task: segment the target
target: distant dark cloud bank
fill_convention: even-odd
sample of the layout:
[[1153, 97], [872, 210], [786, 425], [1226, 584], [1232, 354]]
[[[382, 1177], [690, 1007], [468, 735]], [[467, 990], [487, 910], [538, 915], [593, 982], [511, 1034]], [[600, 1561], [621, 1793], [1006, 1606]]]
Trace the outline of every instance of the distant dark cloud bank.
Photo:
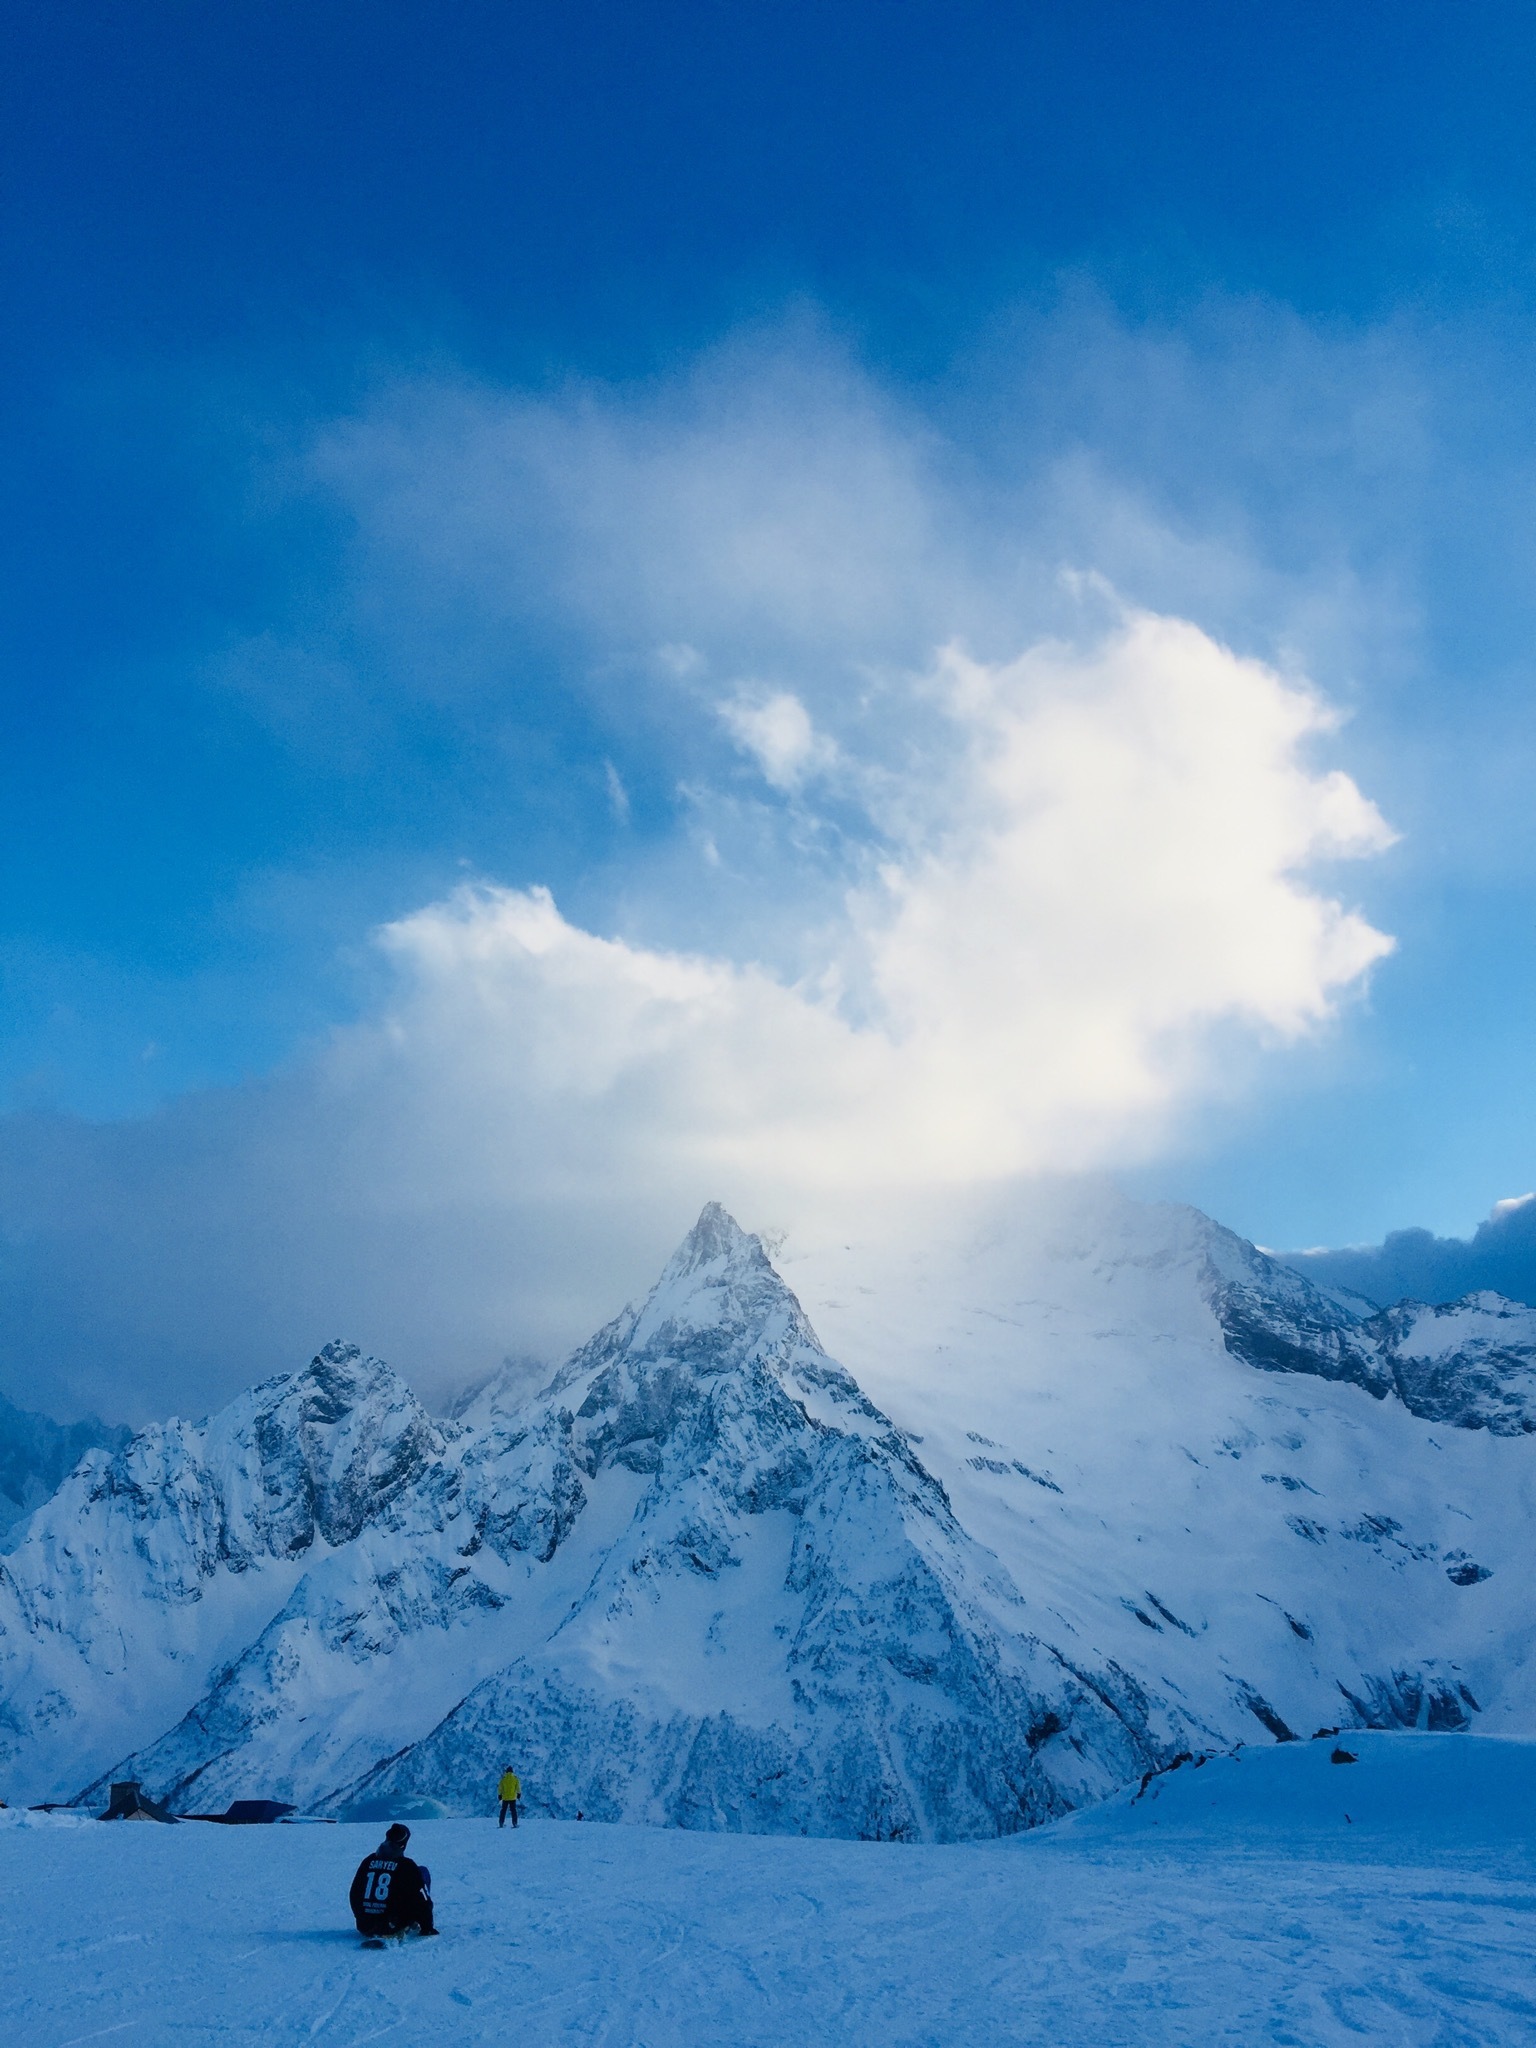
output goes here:
[[1408, 1297], [1433, 1304], [1450, 1301], [1475, 1291], [1489, 1289], [1521, 1302], [1536, 1303], [1536, 1198], [1527, 1196], [1500, 1203], [1469, 1239], [1438, 1237], [1426, 1229], [1412, 1228], [1389, 1233], [1382, 1245], [1286, 1254], [1287, 1262], [1315, 1282], [1347, 1287], [1384, 1306]]

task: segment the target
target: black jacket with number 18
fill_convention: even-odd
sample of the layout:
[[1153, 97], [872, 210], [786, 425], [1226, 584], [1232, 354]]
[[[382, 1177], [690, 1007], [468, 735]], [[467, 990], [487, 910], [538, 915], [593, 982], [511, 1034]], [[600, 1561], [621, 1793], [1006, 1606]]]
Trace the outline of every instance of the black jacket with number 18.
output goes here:
[[414, 1860], [383, 1845], [360, 1863], [349, 1892], [349, 1903], [359, 1928], [409, 1925], [422, 1913], [424, 1888], [422, 1868]]

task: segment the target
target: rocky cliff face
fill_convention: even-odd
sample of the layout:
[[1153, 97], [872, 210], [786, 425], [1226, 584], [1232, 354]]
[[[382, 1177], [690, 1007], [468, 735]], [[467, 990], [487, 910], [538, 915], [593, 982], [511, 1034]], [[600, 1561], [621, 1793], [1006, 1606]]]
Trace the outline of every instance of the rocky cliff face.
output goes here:
[[1210, 1225], [1211, 1243], [1206, 1275], [1207, 1294], [1233, 1356], [1263, 1370], [1305, 1373], [1358, 1385], [1377, 1397], [1394, 1396], [1421, 1419], [1509, 1435], [1536, 1432], [1536, 1310], [1486, 1291], [1440, 1307], [1407, 1301], [1377, 1312], [1362, 1300], [1324, 1292], [1279, 1262]]
[[600, 1331], [532, 1398], [523, 1377], [484, 1391], [456, 1422], [433, 1421], [390, 1369], [339, 1343], [200, 1426], [173, 1422], [86, 1457], [0, 1568], [0, 1795], [72, 1796], [125, 1774], [185, 1809], [261, 1793], [336, 1812], [482, 1810], [503, 1765], [517, 1763], [536, 1809], [691, 1826], [950, 1839], [1007, 1832], [1093, 1799], [1185, 1747], [1309, 1732], [1319, 1724], [1536, 1725], [1520, 1674], [1535, 1615], [1524, 1589], [1531, 1314], [1487, 1296], [1447, 1309], [1361, 1314], [1192, 1212], [1118, 1208], [1053, 1219], [1034, 1250], [1010, 1228], [952, 1258], [937, 1246], [849, 1269], [807, 1257], [799, 1281], [858, 1377], [834, 1360], [759, 1243], [711, 1205], [646, 1299]]
[[81, 1461], [0, 1569], [0, 1767], [61, 1795], [107, 1729], [157, 1734], [174, 1704], [228, 1642], [246, 1639], [278, 1591], [292, 1585], [313, 1552], [349, 1543], [441, 1456], [443, 1436], [393, 1372], [350, 1347], [333, 1343], [302, 1373], [265, 1382], [204, 1426], [175, 1421], [144, 1431], [114, 1453], [98, 1448]]
[[1485, 1291], [1451, 1304], [1431, 1307], [1409, 1301], [1383, 1311], [1366, 1325], [1389, 1362], [1396, 1392], [1413, 1414], [1461, 1428], [1485, 1428], [1502, 1436], [1536, 1432], [1536, 1310]]

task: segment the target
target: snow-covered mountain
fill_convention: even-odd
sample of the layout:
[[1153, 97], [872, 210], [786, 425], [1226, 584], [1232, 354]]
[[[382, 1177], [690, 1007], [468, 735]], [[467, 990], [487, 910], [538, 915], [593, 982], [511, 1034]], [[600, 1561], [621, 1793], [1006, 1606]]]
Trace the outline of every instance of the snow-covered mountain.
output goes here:
[[1521, 1570], [1531, 1529], [1536, 1313], [1489, 1295], [1435, 1310], [1331, 1296], [1196, 1213], [1056, 1189], [978, 1215], [937, 1210], [917, 1238], [790, 1245], [781, 1279], [758, 1242], [711, 1205], [642, 1305], [625, 1310], [531, 1397], [524, 1373], [484, 1390], [455, 1421], [433, 1421], [390, 1369], [339, 1343], [200, 1426], [172, 1422], [84, 1460], [0, 1564], [0, 1795], [69, 1797], [120, 1775], [200, 1811], [258, 1791], [337, 1811], [482, 1809], [504, 1764], [517, 1763], [535, 1807], [701, 1827], [950, 1839], [1007, 1832], [1093, 1799], [1183, 1749], [1336, 1725], [1536, 1726], [1529, 1662], [1536, 1612]]
[[1526, 1588], [1536, 1462], [1523, 1427], [1536, 1311], [1484, 1295], [1434, 1311], [1406, 1304], [1378, 1316], [1368, 1304], [1326, 1294], [1199, 1213], [1066, 1189], [1023, 1194], [981, 1216], [936, 1217], [917, 1249], [869, 1240], [804, 1248], [785, 1270], [827, 1343], [878, 1402], [914, 1432], [925, 1464], [947, 1488], [959, 1518], [1073, 1634], [1132, 1671], [1156, 1696], [1185, 1704], [1229, 1738], [1335, 1724], [1536, 1727], [1531, 1661], [1536, 1608]]
[[600, 1332], [554, 1379], [534, 1428], [543, 1467], [571, 1518], [566, 1540], [580, 1560], [576, 1597], [545, 1604], [526, 1653], [473, 1691], [437, 1729], [349, 1792], [390, 1803], [488, 1785], [512, 1741], [533, 1777], [590, 1812], [714, 1827], [946, 1838], [1007, 1831], [1082, 1803], [1163, 1756], [1184, 1727], [1112, 1664], [1041, 1641], [1027, 1602], [1002, 1566], [957, 1523], [945, 1494], [889, 1420], [830, 1359], [758, 1243], [710, 1207], [647, 1301]]
[[93, 1417], [65, 1425], [48, 1416], [22, 1409], [0, 1395], [0, 1549], [6, 1545], [14, 1528], [34, 1509], [49, 1498], [87, 1450], [99, 1447], [117, 1449], [128, 1441], [131, 1433], [125, 1426], [105, 1424]]
[[1214, 1239], [1207, 1292], [1231, 1354], [1261, 1369], [1300, 1372], [1354, 1383], [1379, 1396], [1393, 1395], [1424, 1420], [1512, 1435], [1536, 1432], [1536, 1311], [1486, 1290], [1438, 1307], [1407, 1301], [1377, 1312], [1358, 1298], [1321, 1293], [1304, 1280], [1292, 1291], [1288, 1269], [1224, 1232], [1225, 1244]]

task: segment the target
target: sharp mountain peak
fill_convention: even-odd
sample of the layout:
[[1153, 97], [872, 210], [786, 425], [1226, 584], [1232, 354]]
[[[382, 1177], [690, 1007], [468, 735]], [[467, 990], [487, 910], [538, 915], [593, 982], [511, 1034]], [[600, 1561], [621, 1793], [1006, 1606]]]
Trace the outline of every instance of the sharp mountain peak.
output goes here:
[[202, 1424], [157, 1424], [116, 1454], [98, 1448], [36, 1513], [0, 1572], [0, 1796], [58, 1797], [109, 1775], [139, 1775], [158, 1797], [271, 1795], [350, 1811], [370, 1799], [472, 1812], [511, 1740], [542, 1809], [696, 1826], [951, 1837], [1005, 1832], [1099, 1796], [1178, 1749], [1321, 1725], [1536, 1726], [1527, 1500], [1536, 1416], [1536, 1313], [1488, 1298], [1366, 1319], [1196, 1213], [1105, 1205], [952, 1248], [936, 1237], [857, 1266], [812, 1250], [794, 1269], [838, 1364], [757, 1237], [708, 1202], [647, 1295], [579, 1348], [547, 1387], [437, 1425], [390, 1366], [339, 1339]]

